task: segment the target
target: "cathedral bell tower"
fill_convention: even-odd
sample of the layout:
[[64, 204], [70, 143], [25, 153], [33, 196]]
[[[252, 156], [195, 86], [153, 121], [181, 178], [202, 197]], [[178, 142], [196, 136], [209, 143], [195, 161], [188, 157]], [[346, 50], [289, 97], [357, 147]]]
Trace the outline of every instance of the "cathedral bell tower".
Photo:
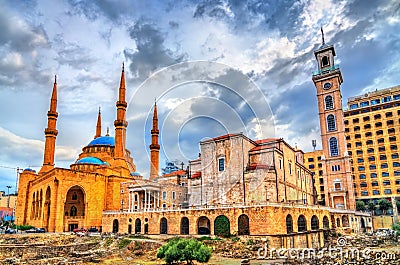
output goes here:
[[323, 31], [321, 27], [322, 37], [322, 44], [314, 53], [318, 66], [318, 70], [313, 73], [312, 79], [316, 88], [317, 92], [318, 105], [323, 153], [322, 161], [323, 169], [323, 175], [325, 186], [324, 195], [325, 201], [325, 205], [335, 208], [350, 209], [355, 209], [355, 197], [351, 169], [350, 157], [348, 156], [345, 134], [344, 118], [342, 106], [341, 84], [343, 83], [342, 75], [339, 66], [334, 64], [334, 59], [336, 55], [334, 47], [325, 43]]

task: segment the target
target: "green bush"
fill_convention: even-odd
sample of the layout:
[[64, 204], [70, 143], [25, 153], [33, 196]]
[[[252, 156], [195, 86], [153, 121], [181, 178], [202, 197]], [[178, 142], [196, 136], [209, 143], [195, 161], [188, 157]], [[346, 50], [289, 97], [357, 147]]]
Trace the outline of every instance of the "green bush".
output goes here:
[[178, 238], [174, 238], [160, 248], [157, 253], [157, 258], [164, 259], [167, 264], [171, 264], [175, 262], [182, 262], [186, 261], [187, 264], [193, 264], [193, 261], [197, 261], [203, 263], [208, 262], [211, 257], [211, 250], [209, 247], [205, 246], [200, 242], [194, 239]]
[[121, 249], [122, 249], [129, 245], [132, 241], [129, 239], [124, 238], [122, 239], [118, 242], [118, 248]]
[[356, 210], [358, 211], [362, 211], [366, 210], [366, 206], [364, 202], [362, 201], [356, 201]]
[[392, 228], [396, 233], [397, 236], [400, 235], [400, 223], [398, 222], [394, 224], [393, 224]]

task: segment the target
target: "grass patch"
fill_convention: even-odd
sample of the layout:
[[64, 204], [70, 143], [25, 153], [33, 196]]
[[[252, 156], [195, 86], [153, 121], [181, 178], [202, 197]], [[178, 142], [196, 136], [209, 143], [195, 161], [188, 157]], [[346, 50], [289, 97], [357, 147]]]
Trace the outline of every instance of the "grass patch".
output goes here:
[[122, 249], [128, 246], [132, 241], [132, 240], [125, 238], [121, 239], [118, 243], [118, 249]]

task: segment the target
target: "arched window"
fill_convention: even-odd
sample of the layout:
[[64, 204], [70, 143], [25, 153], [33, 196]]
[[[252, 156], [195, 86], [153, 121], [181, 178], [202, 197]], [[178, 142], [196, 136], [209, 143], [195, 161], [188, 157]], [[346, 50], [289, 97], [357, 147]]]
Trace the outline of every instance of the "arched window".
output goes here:
[[77, 208], [74, 206], [72, 206], [70, 210], [70, 216], [77, 216]]
[[248, 235], [250, 234], [249, 225], [249, 217], [247, 215], [243, 214], [239, 216], [238, 221], [238, 235]]
[[329, 220], [327, 216], [324, 216], [323, 219], [323, 226], [325, 229], [329, 229]]
[[168, 230], [167, 219], [163, 217], [160, 221], [160, 234], [167, 234], [168, 232]]
[[306, 217], [305, 219], [304, 215], [300, 215], [298, 218], [298, 232], [306, 231], [307, 230], [306, 221]]
[[333, 97], [330, 95], [329, 95], [325, 97], [325, 108], [326, 110], [330, 110], [334, 108]]
[[336, 125], [335, 116], [333, 114], [329, 114], [327, 117], [327, 127], [328, 131], [332, 131], [336, 130]]
[[289, 215], [291, 214], [287, 215], [286, 220], [286, 224], [287, 232], [288, 234], [293, 233], [293, 220], [291, 215]]
[[311, 230], [318, 230], [319, 228], [319, 221], [317, 216], [313, 215], [311, 219]]
[[75, 191], [72, 196], [72, 200], [77, 200], [77, 195]]
[[338, 146], [338, 142], [336, 137], [333, 137], [329, 139], [329, 143], [330, 153], [331, 156], [338, 156], [339, 154]]
[[322, 66], [328, 66], [329, 65], [329, 61], [327, 56], [324, 56], [322, 59]]

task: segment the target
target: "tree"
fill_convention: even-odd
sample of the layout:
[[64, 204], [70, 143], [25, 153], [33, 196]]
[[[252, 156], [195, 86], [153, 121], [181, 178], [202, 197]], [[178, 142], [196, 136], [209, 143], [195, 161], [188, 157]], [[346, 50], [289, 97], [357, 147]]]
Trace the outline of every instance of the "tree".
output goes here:
[[400, 201], [397, 201], [396, 199], [396, 205], [398, 209], [399, 211], [400, 209]]
[[382, 210], [383, 214], [386, 214], [386, 211], [391, 208], [392, 208], [392, 203], [386, 199], [381, 199], [379, 200], [378, 201], [379, 209]]
[[372, 215], [374, 214], [375, 206], [374, 202], [371, 200], [369, 200], [367, 204], [368, 209], [372, 214]]
[[193, 264], [194, 260], [199, 262], [204, 263], [208, 262], [211, 257], [211, 250], [209, 247], [205, 246], [200, 242], [194, 239], [178, 238], [174, 238], [160, 248], [157, 253], [157, 258], [163, 258], [168, 265], [174, 262], [181, 262], [186, 261], [187, 264]]
[[359, 211], [364, 211], [366, 208], [366, 206], [364, 202], [362, 201], [356, 201], [356, 210]]

